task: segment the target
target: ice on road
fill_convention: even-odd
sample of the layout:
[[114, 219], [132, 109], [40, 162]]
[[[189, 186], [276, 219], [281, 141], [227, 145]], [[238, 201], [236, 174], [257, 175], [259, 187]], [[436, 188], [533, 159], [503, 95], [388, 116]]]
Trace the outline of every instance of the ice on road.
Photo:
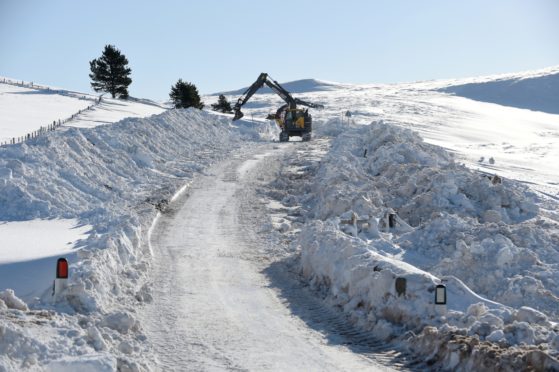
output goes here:
[[151, 242], [155, 257], [153, 302], [144, 312], [144, 323], [148, 337], [154, 341], [158, 367], [164, 370], [279, 370], [325, 371], [388, 370], [372, 360], [353, 352], [343, 346], [329, 344], [323, 335], [310, 328], [283, 304], [266, 276], [261, 273], [262, 266], [251, 252], [259, 249], [249, 236], [258, 226], [243, 225], [243, 219], [239, 218], [242, 198], [247, 196], [246, 188], [252, 186], [247, 180], [259, 160], [273, 151], [283, 151], [268, 144], [259, 150], [261, 156], [232, 158], [216, 166], [194, 183], [188, 192], [176, 201], [171, 211], [162, 215], [153, 231]]

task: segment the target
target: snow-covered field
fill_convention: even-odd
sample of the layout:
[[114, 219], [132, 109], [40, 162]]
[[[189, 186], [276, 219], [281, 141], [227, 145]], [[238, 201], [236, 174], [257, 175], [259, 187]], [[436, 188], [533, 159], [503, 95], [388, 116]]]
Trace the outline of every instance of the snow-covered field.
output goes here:
[[105, 124], [115, 123], [125, 118], [146, 117], [164, 112], [167, 108], [159, 104], [149, 100], [142, 100], [131, 98], [127, 100], [122, 100], [103, 97], [100, 103], [89, 110], [83, 111], [74, 117], [74, 119], [68, 122], [66, 126], [70, 127], [89, 128]]
[[6, 78], [0, 78], [0, 116], [2, 119], [0, 122], [0, 143], [3, 143], [14, 138], [20, 137], [37, 130], [42, 126], [46, 126], [60, 119], [65, 119], [95, 103], [96, 96], [88, 95], [79, 95], [55, 89], [45, 88], [46, 89], [32, 88], [28, 85], [24, 86], [19, 86], [2, 82]]
[[152, 101], [131, 99], [127, 100], [112, 99], [104, 96], [99, 103], [99, 96], [90, 94], [69, 91], [57, 88], [38, 85], [28, 82], [18, 82], [12, 79], [0, 77], [0, 129], [0, 144], [7, 142], [14, 138], [18, 138], [59, 121], [63, 122], [64, 126], [77, 127], [92, 127], [103, 124], [113, 123], [128, 117], [144, 117], [156, 114], [162, 113], [166, 108]]
[[[555, 284], [559, 279], [559, 174], [554, 165], [559, 162], [559, 115], [516, 107], [525, 85], [511, 82], [526, 78], [540, 90], [527, 90], [534, 100], [550, 108], [557, 68], [542, 72], [476, 79], [391, 85], [351, 85], [308, 80], [285, 85], [303, 99], [326, 105], [323, 111], [314, 110], [314, 142], [275, 144], [284, 158], [263, 177], [252, 175], [260, 191], [239, 208], [259, 214], [259, 206], [266, 206], [266, 213], [244, 225], [246, 236], [258, 235], [267, 244], [256, 253], [247, 248], [235, 225], [237, 209], [225, 209], [239, 176], [255, 169], [249, 162], [229, 178], [224, 170], [214, 183], [210, 165], [230, 158], [235, 150], [278, 135], [273, 123], [242, 121], [231, 124], [229, 116], [190, 110], [170, 110], [152, 117], [126, 119], [113, 125], [95, 126], [103, 120], [100, 106], [82, 113], [73, 127], [63, 128], [22, 144], [0, 147], [0, 218], [12, 232], [26, 224], [57, 224], [47, 245], [12, 237], [10, 250], [3, 251], [0, 280], [11, 264], [13, 272], [33, 274], [41, 261], [70, 250], [71, 278], [67, 289], [54, 301], [50, 278], [11, 290], [0, 287], [0, 369], [95, 370], [141, 370], [153, 367], [151, 339], [139, 319], [139, 308], [149, 308], [154, 295], [150, 269], [157, 257], [148, 241], [159, 212], [176, 203], [156, 231], [171, 251], [206, 230], [215, 232], [200, 239], [224, 264], [235, 255], [243, 261], [256, 254], [262, 262], [288, 269], [327, 304], [345, 314], [354, 328], [442, 368], [479, 371], [499, 365], [513, 369], [559, 369], [559, 293]], [[201, 225], [181, 226], [172, 213], [189, 193], [189, 185], [203, 173], [203, 186], [216, 184], [223, 195], [215, 196], [208, 187], [196, 201], [215, 209], [205, 221], [186, 209], [178, 213]], [[209, 329], [198, 362], [218, 360], [244, 322], [239, 304], [229, 309], [237, 313], [238, 323], [227, 330], [228, 337], [211, 341], [220, 329]], [[518, 87], [513, 99], [490, 103], [453, 95], [465, 92], [451, 88], [475, 83], [492, 91], [493, 84]], [[282, 101], [267, 93], [255, 95], [244, 112], [262, 119]], [[214, 268], [199, 246], [194, 252], [178, 252], [182, 263], [194, 265], [201, 259], [204, 274], [227, 275], [226, 264]], [[240, 279], [263, 277], [249, 272], [228, 283], [232, 293], [255, 286]], [[434, 305], [435, 286], [442, 283], [447, 287], [447, 305]], [[227, 319], [217, 305], [231, 297], [224, 294], [207, 315]], [[148, 116], [149, 108], [121, 106], [119, 116], [131, 110]], [[242, 365], [241, 354], [228, 355], [226, 366]], [[280, 325], [285, 320], [279, 308], [270, 307]], [[271, 284], [262, 280], [253, 291], [276, 283], [270, 275]], [[187, 304], [195, 291], [185, 291], [183, 302]], [[116, 109], [107, 100], [106, 113]], [[235, 344], [246, 355], [246, 344]], [[191, 311], [204, 316], [203, 307]], [[217, 97], [205, 97], [207, 106]], [[268, 153], [254, 153], [260, 160]], [[251, 365], [267, 365], [255, 359]], [[228, 222], [221, 231], [219, 221]]]

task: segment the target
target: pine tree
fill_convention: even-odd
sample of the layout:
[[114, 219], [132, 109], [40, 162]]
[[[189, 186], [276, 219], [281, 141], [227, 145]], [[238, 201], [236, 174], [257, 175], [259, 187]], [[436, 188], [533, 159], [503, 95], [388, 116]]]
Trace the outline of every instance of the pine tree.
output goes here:
[[230, 103], [229, 103], [224, 95], [219, 95], [218, 101], [216, 104], [212, 104], [211, 106], [214, 111], [218, 111], [224, 113], [230, 113], [232, 112], [232, 108]]
[[114, 99], [117, 96], [124, 99], [128, 98], [128, 87], [132, 81], [130, 77], [131, 70], [128, 66], [128, 60], [114, 45], [106, 45], [101, 57], [90, 61], [91, 74], [88, 75], [92, 79], [91, 86], [97, 92], [102, 91], [109, 92]]
[[187, 82], [183, 82], [180, 78], [175, 85], [171, 87], [171, 91], [169, 95], [172, 102], [176, 108], [187, 108], [192, 107], [200, 109], [203, 109], [204, 105], [201, 101], [201, 99], [197, 89], [195, 85], [191, 83]]

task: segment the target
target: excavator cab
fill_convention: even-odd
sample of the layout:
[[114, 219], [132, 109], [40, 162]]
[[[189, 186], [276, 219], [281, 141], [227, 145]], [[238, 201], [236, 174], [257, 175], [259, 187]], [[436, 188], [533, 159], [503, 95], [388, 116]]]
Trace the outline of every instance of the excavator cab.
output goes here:
[[297, 136], [301, 136], [303, 141], [308, 141], [311, 139], [312, 125], [312, 118], [307, 109], [302, 109], [298, 108], [292, 109], [286, 106], [282, 106], [276, 113], [274, 118], [281, 130], [280, 137], [280, 142], [288, 141], [290, 137]]
[[[238, 100], [234, 108], [234, 116], [233, 121], [240, 119], [244, 116], [240, 108], [251, 98], [253, 94], [265, 84], [283, 99], [287, 103], [278, 109], [273, 117], [281, 130], [280, 137], [280, 142], [287, 142], [291, 136], [301, 136], [303, 141], [308, 141], [311, 139], [312, 125], [312, 118], [307, 109], [298, 108], [297, 104], [313, 108], [323, 108], [323, 105], [308, 102], [295, 98], [276, 81], [270, 79], [266, 73], [261, 73], [257, 80], [248, 88]], [[268, 114], [268, 119], [272, 116]]]

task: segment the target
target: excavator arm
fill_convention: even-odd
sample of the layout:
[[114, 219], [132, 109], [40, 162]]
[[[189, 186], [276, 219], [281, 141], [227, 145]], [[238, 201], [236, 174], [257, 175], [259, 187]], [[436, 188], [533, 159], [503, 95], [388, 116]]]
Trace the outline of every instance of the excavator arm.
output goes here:
[[258, 78], [243, 94], [237, 101], [234, 107], [234, 116], [233, 121], [237, 120], [243, 117], [244, 115], [241, 111], [241, 107], [265, 84], [283, 99], [288, 107], [295, 110], [297, 104], [307, 106], [313, 108], [323, 108], [323, 105], [310, 103], [297, 98], [293, 98], [290, 93], [281, 86], [277, 81], [270, 79], [267, 73], [261, 73]]
[[320, 104], [316, 104], [309, 102], [304, 101], [297, 98], [294, 99], [294, 100], [296, 104], [302, 105], [307, 107], [320, 109], [324, 108], [324, 105]]

